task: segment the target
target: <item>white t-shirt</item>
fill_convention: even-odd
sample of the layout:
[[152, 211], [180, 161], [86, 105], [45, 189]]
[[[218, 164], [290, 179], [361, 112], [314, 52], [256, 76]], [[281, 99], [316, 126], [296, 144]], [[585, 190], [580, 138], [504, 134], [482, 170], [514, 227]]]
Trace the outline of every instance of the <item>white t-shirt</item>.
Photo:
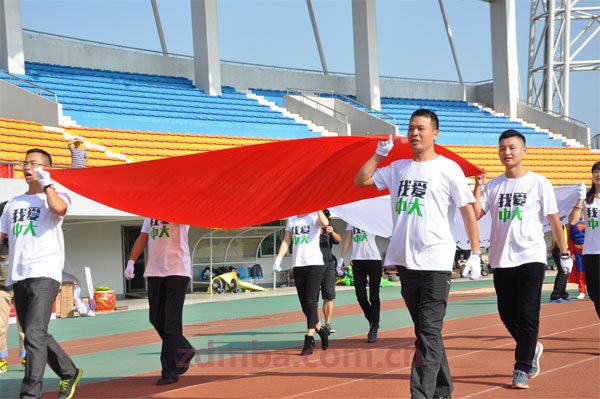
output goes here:
[[321, 227], [317, 211], [303, 217], [295, 216], [289, 218], [285, 230], [291, 232], [293, 246], [292, 257], [292, 263], [293, 267], [297, 267], [319, 265], [324, 265], [323, 255], [319, 245], [319, 238]]
[[188, 238], [189, 225], [184, 225], [166, 222], [154, 219], [145, 218], [140, 232], [148, 234], [148, 259], [144, 275], [144, 277], [153, 277], [182, 276], [191, 277], [191, 260], [189, 251]]
[[543, 229], [547, 215], [558, 213], [557, 203], [552, 185], [546, 178], [529, 170], [523, 177], [516, 179], [509, 179], [503, 174], [493, 179], [484, 187], [481, 197], [482, 210], [491, 215], [491, 222], [489, 261], [492, 268], [510, 268], [533, 262], [546, 263], [546, 246]]
[[600, 254], [600, 199], [595, 199], [590, 205], [584, 200], [583, 210], [584, 220], [586, 224], [585, 235], [585, 240], [583, 246], [583, 254]]
[[[61, 283], [65, 256], [62, 226], [64, 216], [55, 216], [48, 207], [46, 194], [24, 194], [11, 199], [6, 205], [0, 222], [0, 232], [9, 238], [9, 269], [6, 286], [11, 286], [16, 282], [27, 279], [44, 277], [53, 279]], [[70, 197], [64, 193], [57, 193], [62, 198], [70, 207]]]
[[468, 187], [464, 174], [457, 163], [442, 156], [438, 156], [434, 159], [426, 162], [416, 162], [412, 160], [399, 160], [377, 170], [373, 177], [376, 186], [381, 190], [387, 187], [390, 192], [393, 223], [392, 235], [385, 260], [385, 265], [400, 265], [412, 270], [433, 271], [451, 271], [456, 249], [456, 243], [450, 224], [454, 219], [457, 209], [475, 201]]
[[348, 224], [346, 230], [352, 232], [352, 260], [381, 260], [381, 256], [376, 243], [376, 235], [370, 233]]

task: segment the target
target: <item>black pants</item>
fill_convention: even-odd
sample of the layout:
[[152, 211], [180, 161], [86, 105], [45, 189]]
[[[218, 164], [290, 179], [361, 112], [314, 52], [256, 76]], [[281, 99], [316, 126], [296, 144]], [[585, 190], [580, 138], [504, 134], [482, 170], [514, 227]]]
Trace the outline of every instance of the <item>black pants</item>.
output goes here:
[[166, 277], [148, 277], [148, 288], [149, 316], [150, 322], [158, 333], [162, 340], [161, 358], [162, 375], [178, 379], [178, 368], [184, 366], [178, 363], [178, 357], [187, 356], [195, 349], [183, 335], [182, 316], [185, 297], [190, 278], [185, 276], [168, 276]]
[[[371, 323], [379, 323], [380, 319], [380, 286], [382, 274], [382, 262], [379, 260], [352, 260], [354, 279], [355, 293], [360, 306], [367, 320]], [[367, 277], [369, 282], [369, 296], [367, 299]]]
[[592, 300], [594, 304], [597, 314], [600, 318], [599, 298], [600, 282], [600, 255], [596, 254], [591, 254], [589, 255], [584, 255], [583, 258], [584, 268], [586, 276], [586, 283], [588, 294]]
[[61, 285], [56, 280], [49, 278], [31, 278], [17, 282], [13, 285], [15, 306], [18, 318], [25, 334], [26, 366], [20, 393], [21, 397], [31, 397], [40, 398], [42, 394], [42, 385], [46, 363], [62, 379], [67, 379], [77, 374], [77, 369], [72, 360], [48, 332], [48, 327], [54, 302]]
[[411, 370], [411, 398], [420, 398], [450, 397], [453, 389], [452, 382], [442, 335], [443, 321], [446, 311], [448, 297], [451, 281], [451, 272], [421, 271], [408, 270], [404, 267], [398, 267], [401, 284], [401, 293], [412, 318], [416, 337], [415, 350]]
[[337, 279], [336, 276], [336, 263], [330, 262], [325, 264], [325, 266], [320, 289], [323, 300], [334, 300], [336, 296], [336, 292], [335, 291]]
[[550, 297], [551, 300], [562, 299], [569, 299], [569, 294], [566, 289], [567, 285], [568, 275], [563, 272], [560, 262], [560, 248], [557, 247], [553, 249], [552, 254], [553, 259], [557, 267], [557, 274], [555, 278], [553, 290]]
[[539, 323], [541, 292], [545, 271], [545, 263], [529, 263], [515, 267], [494, 269], [493, 275], [499, 314], [505, 326], [516, 342], [514, 369], [529, 373], [535, 352], [539, 329]]
[[293, 273], [297, 292], [304, 315], [306, 316], [308, 329], [314, 329], [319, 321], [318, 308], [319, 292], [325, 269], [324, 265], [316, 265], [312, 266], [293, 267]]

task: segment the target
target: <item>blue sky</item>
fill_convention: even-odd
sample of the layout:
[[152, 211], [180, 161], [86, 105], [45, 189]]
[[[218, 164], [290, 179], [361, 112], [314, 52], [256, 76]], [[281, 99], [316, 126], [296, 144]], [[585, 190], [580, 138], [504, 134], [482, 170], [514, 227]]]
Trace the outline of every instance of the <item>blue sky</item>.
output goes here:
[[[218, 4], [219, 34], [222, 59], [295, 68], [322, 69], [314, 39], [305, 0], [220, 0]], [[437, 0], [377, 0], [378, 39], [381, 75], [413, 78], [458, 80]], [[22, 23], [24, 28], [68, 36], [147, 49], [161, 50], [152, 10], [150, 0], [22, 0]], [[492, 79], [491, 57], [489, 3], [477, 0], [445, 0], [444, 4], [451, 27], [464, 79], [471, 82]], [[354, 73], [351, 0], [313, 0], [313, 5], [329, 71]], [[593, 135], [600, 133], [600, 71], [571, 73], [571, 117], [585, 122], [591, 127]], [[157, 0], [168, 48], [171, 53], [192, 54], [190, 0]], [[517, 32], [521, 98], [526, 98], [530, 0], [517, 0]], [[588, 49], [585, 58], [600, 58], [600, 45]]]

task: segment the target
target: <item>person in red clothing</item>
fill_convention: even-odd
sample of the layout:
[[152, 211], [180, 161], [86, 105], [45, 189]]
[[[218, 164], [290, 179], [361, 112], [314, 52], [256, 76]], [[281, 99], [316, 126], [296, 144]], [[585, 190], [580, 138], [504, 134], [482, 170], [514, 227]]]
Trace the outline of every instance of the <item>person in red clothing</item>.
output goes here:
[[585, 273], [583, 263], [583, 245], [585, 238], [585, 223], [582, 216], [579, 221], [574, 224], [569, 224], [567, 229], [568, 239], [568, 245], [572, 255], [574, 256], [574, 267], [568, 277], [568, 282], [578, 284], [578, 289], [579, 293], [576, 299], [584, 299], [586, 292], [586, 284]]

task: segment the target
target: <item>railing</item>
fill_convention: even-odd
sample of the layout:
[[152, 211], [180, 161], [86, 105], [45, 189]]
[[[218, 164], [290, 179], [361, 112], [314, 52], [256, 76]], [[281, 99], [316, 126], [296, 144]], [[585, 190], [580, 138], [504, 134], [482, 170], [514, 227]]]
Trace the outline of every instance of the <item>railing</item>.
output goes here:
[[[23, 29], [23, 32], [48, 37], [53, 37], [76, 42], [87, 43], [110, 48], [135, 51], [136, 52], [162, 56], [166, 55], [161, 51], [108, 43], [43, 32], [29, 29]], [[219, 62], [226, 64], [255, 67], [268, 69], [297, 72], [308, 73], [319, 75], [324, 75], [323, 71], [319, 70], [304, 68], [298, 68], [278, 66], [255, 63], [227, 60], [222, 60]], [[409, 78], [405, 77], [387, 76], [384, 75], [379, 78], [418, 82], [441, 83], [463, 85], [458, 81], [435, 79]], [[327, 76], [339, 76], [354, 77], [355, 73], [328, 71]], [[194, 56], [184, 54], [172, 53], [168, 53], [167, 56], [177, 58], [188, 59], [192, 60]], [[464, 82], [465, 85], [477, 85], [488, 81], [481, 81], [479, 82]]]
[[0, 74], [1, 73], [9, 77], [10, 80], [14, 80], [22, 82], [36, 89], [37, 90], [33, 93], [41, 96], [41, 92], [43, 92], [47, 93], [52, 96], [53, 96], [55, 104], [57, 101], [57, 95], [56, 93], [41, 86], [35, 84], [24, 79], [18, 77], [12, 74], [2, 70], [0, 70]]
[[595, 135], [594, 135], [591, 140], [591, 148], [594, 149], [600, 149], [600, 133]]
[[348, 116], [343, 113], [317, 101], [314, 99], [302, 93], [306, 91], [312, 92], [312, 91], [300, 89], [289, 88], [285, 90], [287, 95], [295, 95], [300, 97], [303, 104], [306, 100], [315, 104], [316, 104], [316, 109], [323, 112], [322, 109], [326, 109], [327, 111], [331, 112], [336, 119], [348, 124]]
[[579, 125], [583, 127], [588, 128], [588, 124], [584, 122], [564, 115], [553, 111], [552, 110], [548, 110], [540, 106], [533, 104], [527, 102], [519, 99], [519, 103], [543, 112], [568, 121]]
[[355, 106], [357, 105], [364, 108], [368, 109], [372, 113], [376, 114], [379, 118], [392, 124], [396, 126], [396, 119], [392, 116], [384, 113], [380, 111], [367, 106], [353, 99], [339, 93], [333, 92], [335, 97], [337, 98], [339, 97]]

